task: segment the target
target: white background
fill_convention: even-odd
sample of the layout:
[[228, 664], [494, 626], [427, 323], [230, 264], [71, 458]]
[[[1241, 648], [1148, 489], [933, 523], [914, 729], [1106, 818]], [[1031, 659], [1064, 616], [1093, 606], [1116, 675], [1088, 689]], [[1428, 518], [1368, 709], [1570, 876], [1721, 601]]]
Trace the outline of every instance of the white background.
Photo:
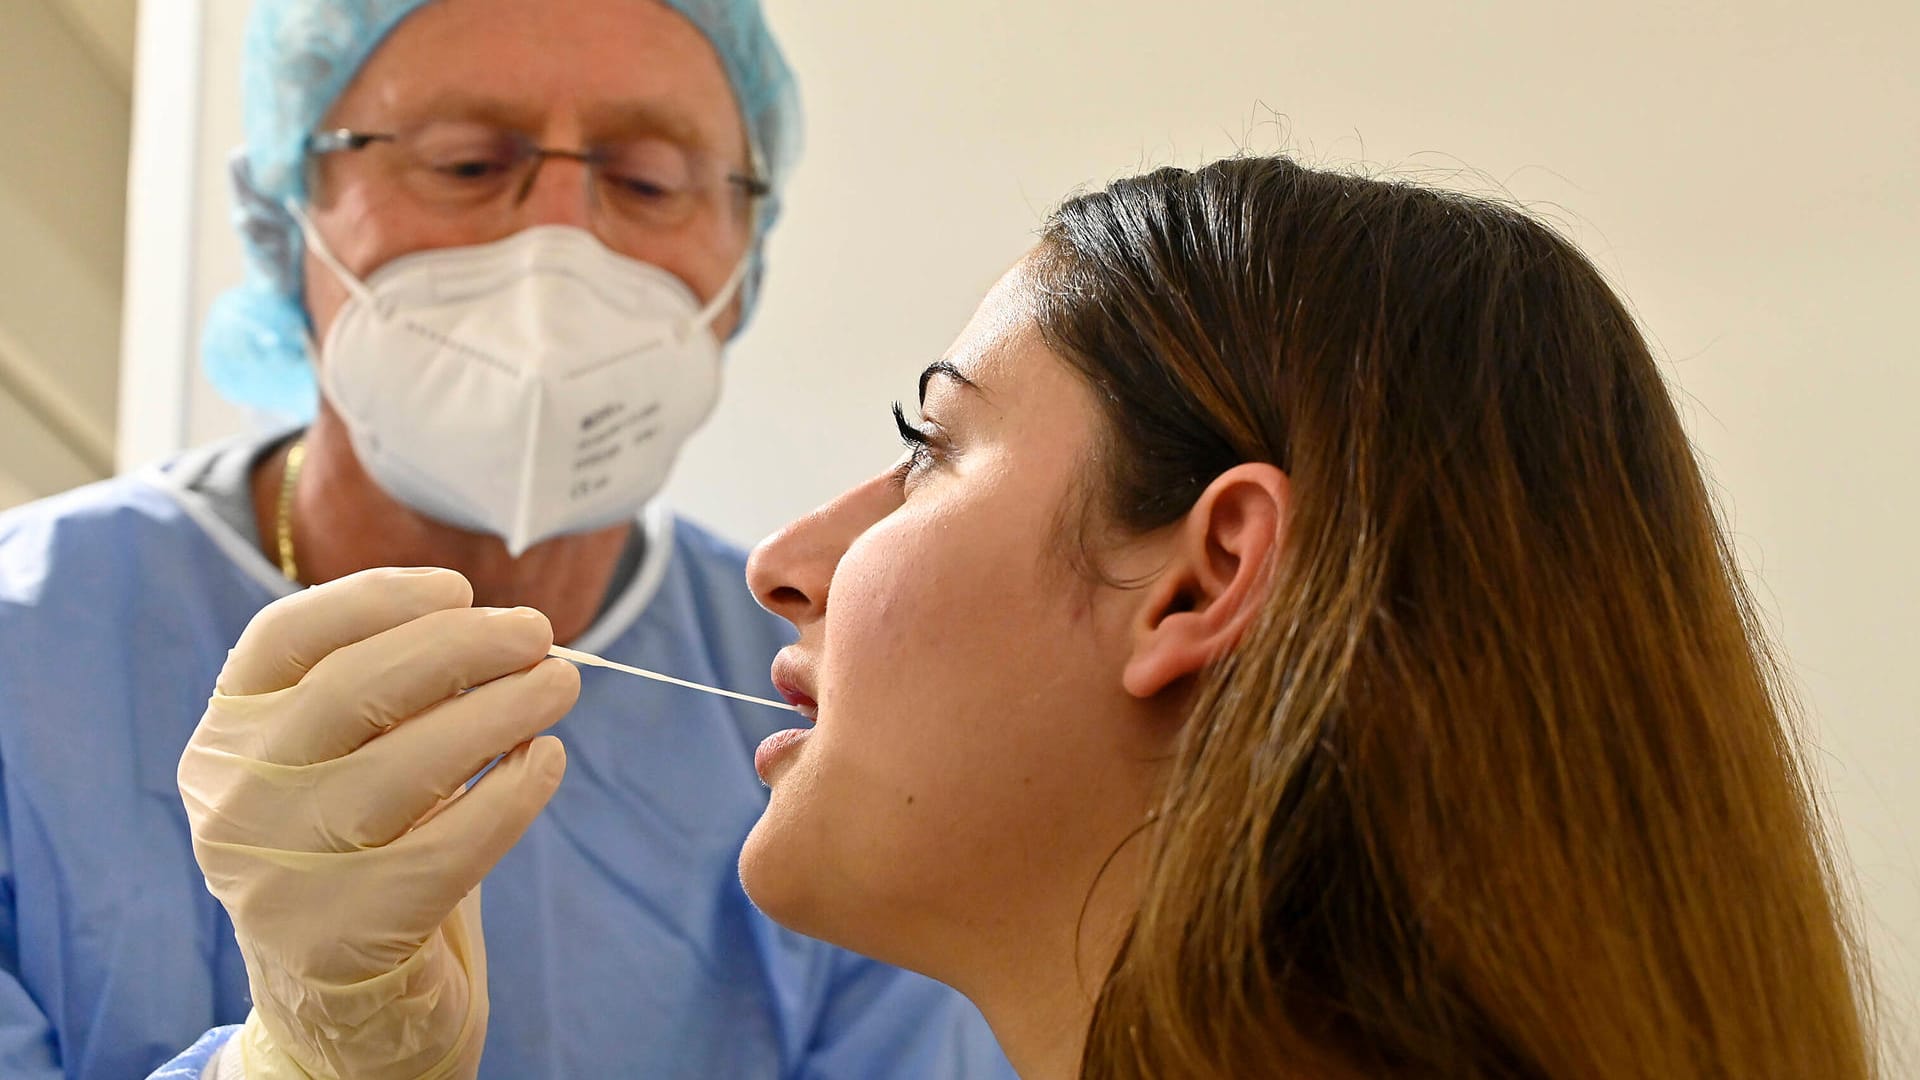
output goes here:
[[[732, 352], [722, 408], [686, 453], [669, 495], [685, 511], [748, 543], [887, 462], [898, 452], [883, 411], [945, 347], [987, 285], [1025, 248], [1046, 208], [1069, 190], [1163, 163], [1192, 164], [1242, 148], [1291, 150], [1314, 162], [1356, 162], [1479, 190], [1505, 190], [1562, 226], [1591, 252], [1633, 303], [1683, 395], [1683, 410], [1813, 714], [1813, 739], [1855, 863], [1894, 1026], [1920, 1026], [1920, 690], [1916, 690], [1920, 441], [1913, 416], [1920, 394], [1914, 315], [1920, 284], [1920, 6], [1908, 0], [1571, 4], [1516, 0], [1350, 4], [1227, 0], [891, 4], [860, 0], [771, 0], [770, 12], [801, 78], [810, 131], [758, 321]], [[167, 319], [166, 294], [190, 293], [194, 318], [238, 273], [219, 164], [236, 139], [240, 0], [205, 0], [197, 129], [150, 169], [192, 176], [193, 205], [133, 202], [136, 241], [144, 219], [157, 239], [130, 248], [129, 327]], [[177, 335], [129, 336], [125, 385], [167, 390], [122, 402], [122, 462], [230, 431], [244, 422], [187, 375]], [[160, 56], [143, 41], [141, 83], [175, 88], [167, 108], [190, 118]], [[191, 220], [191, 237], [167, 241], [160, 223]]]

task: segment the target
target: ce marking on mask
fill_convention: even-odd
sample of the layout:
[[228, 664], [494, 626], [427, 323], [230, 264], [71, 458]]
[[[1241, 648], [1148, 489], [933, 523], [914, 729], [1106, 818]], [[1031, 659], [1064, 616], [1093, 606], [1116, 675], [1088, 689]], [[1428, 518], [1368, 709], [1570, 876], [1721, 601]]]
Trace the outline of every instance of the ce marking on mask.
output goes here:
[[593, 410], [581, 418], [573, 468], [575, 479], [569, 489], [569, 497], [575, 501], [590, 498], [611, 485], [615, 461], [625, 449], [642, 445], [660, 435], [659, 426], [653, 422], [662, 407], [656, 402], [634, 411], [622, 403], [610, 403]]

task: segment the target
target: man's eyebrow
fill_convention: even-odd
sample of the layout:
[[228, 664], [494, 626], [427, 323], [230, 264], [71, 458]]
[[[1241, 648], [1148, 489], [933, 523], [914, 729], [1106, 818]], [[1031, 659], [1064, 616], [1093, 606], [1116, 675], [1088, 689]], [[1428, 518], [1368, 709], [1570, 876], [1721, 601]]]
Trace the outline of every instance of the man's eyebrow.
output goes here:
[[585, 125], [592, 137], [630, 137], [640, 135], [661, 137], [684, 146], [711, 153], [717, 148], [709, 146], [698, 124], [686, 112], [667, 104], [633, 102], [592, 107], [584, 111]]
[[424, 99], [401, 103], [396, 110], [396, 122], [387, 127], [405, 127], [426, 120], [449, 120], [485, 123], [512, 129], [536, 128], [543, 112], [538, 106], [522, 101], [513, 101], [458, 89], [447, 89], [432, 94]]
[[943, 375], [964, 386], [979, 392], [981, 388], [949, 361], [941, 360], [929, 365], [919, 376], [919, 398], [923, 407], [925, 403], [926, 391], [930, 381], [936, 375]]
[[[588, 143], [607, 138], [658, 137], [709, 153], [713, 152], [692, 116], [668, 103], [623, 101], [594, 103], [582, 110], [582, 123]], [[452, 87], [399, 107], [397, 121], [388, 127], [402, 127], [425, 120], [450, 120], [486, 123], [538, 137], [547, 111], [537, 103], [476, 93]]]

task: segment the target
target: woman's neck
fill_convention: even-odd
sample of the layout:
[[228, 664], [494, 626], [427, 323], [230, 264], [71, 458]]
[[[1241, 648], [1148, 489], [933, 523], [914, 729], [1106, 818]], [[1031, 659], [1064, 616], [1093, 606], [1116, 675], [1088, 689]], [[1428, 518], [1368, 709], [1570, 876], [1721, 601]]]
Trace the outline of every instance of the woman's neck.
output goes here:
[[[305, 437], [305, 462], [297, 478], [291, 517], [296, 559], [303, 583], [317, 584], [376, 566], [440, 566], [461, 572], [473, 586], [475, 606], [537, 608], [552, 621], [556, 641], [571, 641], [585, 631], [601, 608], [630, 530], [628, 524], [546, 540], [513, 557], [499, 537], [467, 531], [426, 518], [388, 495], [363, 469], [337, 416], [324, 404]], [[251, 487], [263, 550], [277, 564], [278, 491], [284, 474], [285, 452], [270, 455], [254, 468]]]
[[1051, 982], [1045, 985], [1027, 987], [1025, 994], [975, 997], [975, 1002], [1021, 1080], [1074, 1080], [1079, 1077], [1082, 1053], [1098, 990], [1098, 982], [1089, 987]]
[[944, 980], [964, 992], [982, 1013], [1021, 1080], [1073, 1080], [1079, 1076], [1086, 1038], [1098, 1000], [1139, 907], [1144, 843], [1135, 837], [1109, 860], [1089, 891], [1064, 893], [1050, 914], [1027, 917], [994, 948], [973, 950], [967, 974]]

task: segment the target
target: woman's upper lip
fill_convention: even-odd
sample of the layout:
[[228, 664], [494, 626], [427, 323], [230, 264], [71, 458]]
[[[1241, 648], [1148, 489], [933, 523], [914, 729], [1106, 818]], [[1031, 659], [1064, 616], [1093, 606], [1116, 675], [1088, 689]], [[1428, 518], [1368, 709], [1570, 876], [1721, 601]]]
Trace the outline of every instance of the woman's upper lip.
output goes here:
[[783, 652], [775, 661], [772, 668], [772, 682], [776, 689], [796, 710], [801, 716], [810, 721], [816, 720], [818, 708], [816, 700], [808, 691], [809, 683], [803, 666]]
[[793, 705], [798, 713], [810, 721], [815, 719], [817, 715], [817, 703], [809, 696], [784, 684], [776, 682], [775, 686], [786, 700]]

